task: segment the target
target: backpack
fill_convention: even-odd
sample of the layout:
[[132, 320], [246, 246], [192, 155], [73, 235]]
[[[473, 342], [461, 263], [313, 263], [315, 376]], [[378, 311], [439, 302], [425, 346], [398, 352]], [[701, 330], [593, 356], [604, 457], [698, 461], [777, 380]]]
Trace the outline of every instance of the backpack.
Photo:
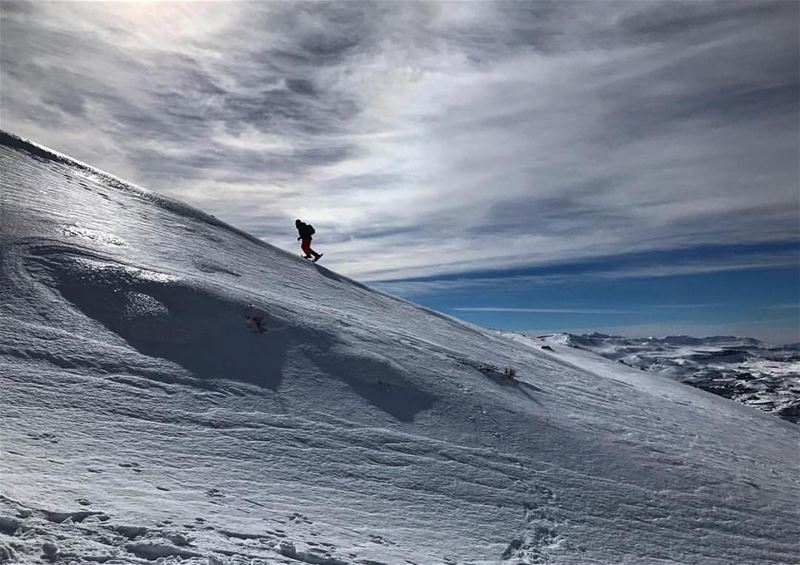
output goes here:
[[308, 235], [313, 235], [315, 234], [315, 230], [313, 226], [311, 224], [307, 224], [307, 231]]

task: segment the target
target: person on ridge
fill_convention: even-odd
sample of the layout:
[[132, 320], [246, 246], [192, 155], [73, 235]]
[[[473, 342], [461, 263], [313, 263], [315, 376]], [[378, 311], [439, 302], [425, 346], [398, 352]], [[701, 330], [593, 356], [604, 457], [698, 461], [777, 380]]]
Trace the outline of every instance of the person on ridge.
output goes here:
[[316, 263], [323, 254], [315, 252], [311, 247], [312, 236], [315, 232], [315, 230], [311, 224], [307, 224], [298, 219], [297, 218], [295, 225], [298, 231], [299, 235], [297, 239], [301, 241], [301, 248], [305, 255], [305, 258], [314, 260], [312, 261]]

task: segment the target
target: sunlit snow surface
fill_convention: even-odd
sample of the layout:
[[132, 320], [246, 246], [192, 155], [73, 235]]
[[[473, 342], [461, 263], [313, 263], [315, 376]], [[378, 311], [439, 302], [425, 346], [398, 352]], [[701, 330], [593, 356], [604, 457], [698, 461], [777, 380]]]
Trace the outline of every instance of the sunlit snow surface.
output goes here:
[[[0, 559], [23, 562], [188, 563], [350, 564], [607, 563], [794, 563], [798, 555], [798, 426], [733, 402], [557, 343], [549, 351], [464, 324], [375, 291], [256, 240], [182, 204], [170, 201], [3, 134], [0, 147], [2, 174], [0, 305], [0, 373], [2, 380], [2, 497], [0, 501]], [[505, 367], [516, 369], [516, 380], [503, 375]]]

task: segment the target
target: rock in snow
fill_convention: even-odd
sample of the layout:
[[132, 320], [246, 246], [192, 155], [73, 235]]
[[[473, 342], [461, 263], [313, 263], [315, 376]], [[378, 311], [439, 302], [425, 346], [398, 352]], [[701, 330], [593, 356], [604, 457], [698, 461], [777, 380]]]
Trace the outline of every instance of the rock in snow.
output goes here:
[[[0, 134], [2, 174], [0, 220], [0, 366], [2, 430], [0, 514], [9, 518], [0, 535], [3, 559], [40, 562], [45, 541], [58, 539], [56, 562], [95, 562], [392, 564], [593, 563], [678, 564], [793, 563], [799, 553], [798, 426], [722, 398], [553, 342], [550, 352], [455, 320], [376, 291], [264, 243], [182, 203], [167, 199], [13, 136]], [[510, 368], [513, 379], [481, 371], [481, 367]], [[252, 312], [259, 312], [260, 328], [253, 328]]]

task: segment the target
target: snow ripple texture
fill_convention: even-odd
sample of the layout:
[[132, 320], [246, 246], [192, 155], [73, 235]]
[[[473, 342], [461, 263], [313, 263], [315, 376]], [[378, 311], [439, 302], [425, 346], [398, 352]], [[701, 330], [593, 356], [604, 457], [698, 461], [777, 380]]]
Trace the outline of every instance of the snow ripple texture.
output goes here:
[[798, 554], [798, 426], [722, 398], [558, 343], [546, 349], [477, 328], [386, 295], [264, 243], [207, 215], [5, 133], [0, 135], [0, 361], [1, 411], [0, 561], [9, 563], [426, 565], [533, 564], [665, 564], [796, 563]]

